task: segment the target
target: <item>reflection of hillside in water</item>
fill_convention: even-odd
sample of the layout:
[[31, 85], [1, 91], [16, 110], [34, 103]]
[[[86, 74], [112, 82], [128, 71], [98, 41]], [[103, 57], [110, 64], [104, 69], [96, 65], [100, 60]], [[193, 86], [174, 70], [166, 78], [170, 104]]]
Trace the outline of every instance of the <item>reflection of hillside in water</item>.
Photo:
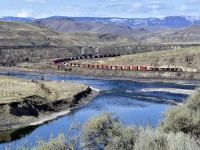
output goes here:
[[0, 143], [4, 143], [19, 139], [26, 136], [27, 135], [33, 132], [38, 126], [29, 126], [27, 127], [18, 129], [14, 129], [5, 131], [0, 131]]

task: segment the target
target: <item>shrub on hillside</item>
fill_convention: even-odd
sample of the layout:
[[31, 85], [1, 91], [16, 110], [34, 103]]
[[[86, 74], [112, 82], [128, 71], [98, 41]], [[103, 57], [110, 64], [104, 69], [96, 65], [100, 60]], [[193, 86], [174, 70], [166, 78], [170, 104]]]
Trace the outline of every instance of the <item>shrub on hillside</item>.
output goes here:
[[161, 122], [160, 129], [167, 133], [171, 131], [176, 133], [181, 131], [182, 132], [187, 133], [191, 135], [196, 137], [200, 137], [200, 89], [197, 89], [195, 93], [190, 96], [184, 104], [180, 106], [172, 107], [171, 109], [167, 110], [165, 114], [164, 115], [164, 120]]
[[106, 113], [96, 116], [90, 119], [85, 123], [83, 127], [82, 140], [84, 149], [97, 150], [103, 149], [108, 150], [112, 149], [127, 150], [131, 149], [138, 150], [191, 150], [195, 150], [200, 149], [200, 146], [197, 139], [191, 137], [191, 136], [181, 132], [174, 133], [170, 132], [169, 133], [165, 133], [159, 130], [154, 130], [149, 127], [146, 128], [142, 127], [138, 128], [134, 126], [125, 126], [121, 124], [118, 118], [115, 118], [111, 115], [113, 114]]
[[200, 145], [199, 147], [198, 142], [196, 139], [192, 138], [188, 135], [181, 132], [175, 133], [164, 133], [157, 130], [156, 131], [150, 128], [144, 129], [145, 128], [141, 128], [140, 131], [140, 133], [134, 145], [134, 150], [195, 150], [200, 149]]
[[118, 118], [113, 118], [111, 113], [105, 113], [102, 115], [98, 115], [89, 119], [88, 120], [83, 126], [82, 139], [83, 147], [89, 149], [96, 149], [96, 150], [104, 148], [108, 145], [110, 144], [114, 137], [118, 137], [120, 134], [122, 129], [122, 125], [119, 120]]

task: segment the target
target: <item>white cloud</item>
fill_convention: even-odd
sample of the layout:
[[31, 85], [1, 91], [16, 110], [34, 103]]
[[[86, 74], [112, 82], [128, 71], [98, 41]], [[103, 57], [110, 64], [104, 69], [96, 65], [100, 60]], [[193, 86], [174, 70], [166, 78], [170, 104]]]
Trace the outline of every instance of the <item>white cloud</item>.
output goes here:
[[138, 9], [142, 7], [142, 4], [140, 3], [136, 3], [132, 5], [133, 10], [134, 9]]
[[157, 2], [155, 1], [151, 3], [149, 7], [153, 9], [159, 9], [161, 4], [159, 3], [161, 2]]
[[184, 5], [182, 6], [181, 6], [179, 10], [184, 11], [188, 9], [188, 7]]
[[46, 0], [25, 0], [28, 2], [33, 2], [42, 3], [46, 3], [48, 1]]
[[22, 11], [21, 9], [19, 13], [17, 13], [17, 17], [30, 17], [32, 14], [32, 10], [28, 9], [22, 9]]

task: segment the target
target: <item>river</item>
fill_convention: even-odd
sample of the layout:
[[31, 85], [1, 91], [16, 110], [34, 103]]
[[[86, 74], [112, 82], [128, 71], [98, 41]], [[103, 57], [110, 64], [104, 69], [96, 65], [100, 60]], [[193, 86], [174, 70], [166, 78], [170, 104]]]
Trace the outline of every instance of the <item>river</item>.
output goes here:
[[172, 105], [166, 103], [173, 102], [180, 104], [193, 92], [196, 87], [195, 85], [185, 85], [168, 83], [156, 82], [157, 83], [149, 82], [140, 82], [128, 80], [112, 80], [89, 78], [73, 76], [69, 76], [48, 74], [36, 74], [14, 73], [9, 73], [9, 76], [22, 78], [29, 79], [43, 79], [58, 82], [77, 82], [85, 84], [100, 91], [98, 95], [87, 104], [77, 109], [73, 110], [68, 114], [64, 116], [60, 117], [55, 120], [49, 122], [42, 125], [25, 128], [20, 129], [13, 132], [7, 132], [8, 136], [9, 137], [7, 141], [0, 139], [0, 149], [4, 149], [5, 146], [8, 145], [14, 148], [19, 145], [25, 141], [28, 141], [29, 144], [34, 145], [37, 137], [40, 137], [44, 140], [48, 140], [51, 134], [56, 135], [61, 132], [67, 133], [70, 126], [74, 121], [78, 121], [82, 124], [89, 118], [97, 114], [101, 114], [103, 112], [113, 112], [117, 116], [127, 125], [134, 124], [138, 126], [142, 125], [143, 126], [150, 125], [156, 127], [163, 116], [162, 113]]

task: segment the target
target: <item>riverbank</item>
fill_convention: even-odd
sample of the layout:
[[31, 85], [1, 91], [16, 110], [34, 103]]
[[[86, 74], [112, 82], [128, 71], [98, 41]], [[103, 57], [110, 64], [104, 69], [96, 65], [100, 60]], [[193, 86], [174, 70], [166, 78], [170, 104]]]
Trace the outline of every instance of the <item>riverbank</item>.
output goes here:
[[[140, 74], [143, 74], [144, 75], [143, 72], [133, 72], [129, 71], [109, 70], [104, 70], [90, 69], [84, 68], [84, 72], [82, 68], [72, 68], [72, 70], [71, 71], [67, 71], [61, 70], [60, 71], [56, 70], [56, 66], [51, 66], [54, 68], [46, 69], [42, 69], [18, 67], [0, 67], [0, 72], [8, 76], [9, 72], [17, 72], [32, 73], [49, 74], [53, 74], [66, 75], [73, 76], [88, 77], [100, 79], [110, 79], [114, 80], [116, 79], [125, 80], [129, 80], [145, 82], [162, 82], [171, 83], [186, 84], [190, 84], [199, 85], [200, 83], [200, 78], [186, 78], [173, 76], [173, 77], [155, 76], [151, 75], [151, 76], [140, 76]], [[147, 72], [147, 75], [149, 75], [149, 72]], [[200, 76], [200, 74], [197, 75]]]
[[0, 91], [0, 121], [1, 119], [0, 126], [0, 131], [24, 127], [41, 124], [48, 121], [52, 120], [60, 116], [62, 116], [70, 112], [70, 110], [81, 106], [88, 102], [97, 95], [97, 91], [93, 90], [87, 86], [82, 84], [71, 82], [59, 82], [37, 81], [27, 80], [8, 77], [0, 76], [0, 84], [1, 82]]

